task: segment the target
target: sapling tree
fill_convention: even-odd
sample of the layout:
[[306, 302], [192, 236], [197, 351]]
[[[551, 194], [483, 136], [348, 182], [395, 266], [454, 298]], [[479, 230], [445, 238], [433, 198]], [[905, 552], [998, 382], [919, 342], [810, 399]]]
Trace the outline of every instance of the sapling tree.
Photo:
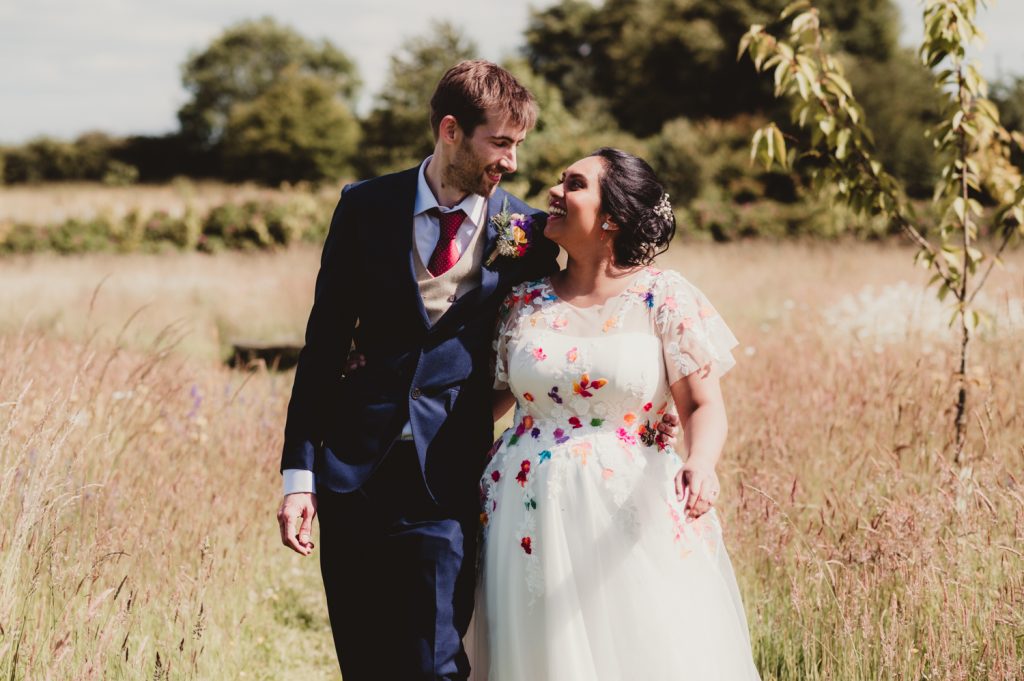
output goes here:
[[[934, 273], [928, 285], [935, 286], [939, 300], [951, 300], [954, 308], [950, 322], [959, 332], [959, 358], [955, 372], [957, 390], [954, 423], [954, 461], [962, 462], [967, 430], [969, 348], [972, 335], [988, 319], [974, 303], [1005, 249], [1024, 235], [1024, 189], [1020, 172], [1009, 160], [1013, 147], [1024, 150], [1024, 137], [1002, 126], [997, 108], [988, 97], [988, 85], [966, 53], [969, 46], [984, 40], [975, 20], [978, 7], [986, 0], [924, 0], [924, 38], [917, 54], [934, 74], [934, 84], [945, 102], [940, 122], [930, 133], [942, 169], [932, 197], [939, 217], [938, 230], [927, 230], [908, 199], [902, 185], [875, 156], [869, 124], [844, 73], [842, 62], [830, 49], [829, 37], [811, 0], [797, 0], [783, 10], [776, 25], [753, 25], [740, 42], [739, 57], [748, 53], [758, 71], [774, 75], [775, 96], [791, 102], [791, 125], [804, 131], [802, 136], [788, 135], [774, 121], [754, 132], [750, 158], [770, 167], [789, 169], [797, 162], [809, 172], [816, 189], [830, 187], [841, 200], [857, 211], [882, 216], [917, 247], [915, 261]], [[986, 211], [982, 198], [993, 205]]]

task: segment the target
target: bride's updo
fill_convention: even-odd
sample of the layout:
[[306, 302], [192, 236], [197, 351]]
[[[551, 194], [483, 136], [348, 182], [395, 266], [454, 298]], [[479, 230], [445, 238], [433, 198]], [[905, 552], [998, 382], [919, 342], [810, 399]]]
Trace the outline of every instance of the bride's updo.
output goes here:
[[655, 257], [666, 250], [676, 231], [675, 218], [670, 206], [668, 197], [650, 165], [641, 158], [617, 149], [604, 147], [590, 154], [603, 160], [604, 170], [599, 179], [602, 208], [619, 227], [613, 246], [615, 261], [620, 267], [632, 267], [650, 264]]

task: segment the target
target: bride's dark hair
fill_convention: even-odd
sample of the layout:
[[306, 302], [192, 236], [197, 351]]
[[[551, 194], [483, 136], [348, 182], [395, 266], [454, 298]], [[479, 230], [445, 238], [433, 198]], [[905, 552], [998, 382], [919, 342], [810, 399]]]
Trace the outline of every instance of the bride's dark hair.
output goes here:
[[612, 246], [616, 264], [623, 267], [631, 267], [650, 264], [655, 257], [666, 250], [676, 231], [675, 217], [670, 210], [655, 210], [665, 195], [664, 189], [650, 165], [641, 158], [615, 148], [603, 147], [590, 154], [603, 160], [604, 169], [599, 178], [602, 208], [620, 228]]

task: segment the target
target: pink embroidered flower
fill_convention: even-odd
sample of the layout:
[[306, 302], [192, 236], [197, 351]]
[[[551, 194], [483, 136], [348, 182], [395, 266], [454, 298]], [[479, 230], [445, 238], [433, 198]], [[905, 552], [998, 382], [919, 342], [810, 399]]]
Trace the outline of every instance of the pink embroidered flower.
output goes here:
[[557, 330], [561, 330], [565, 328], [568, 324], [568, 320], [564, 317], [558, 317], [550, 323], [551, 328]]
[[614, 475], [614, 470], [610, 468], [604, 468], [602, 471], [602, 475], [605, 480], [611, 479]]
[[545, 360], [548, 356], [544, 353], [543, 349], [538, 347], [534, 349], [532, 353], [535, 359], [539, 361]]
[[649, 412], [653, 407], [653, 403], [649, 402], [642, 407], [645, 412]]
[[620, 440], [621, 440], [627, 444], [633, 445], [637, 445], [637, 440], [635, 436], [624, 428], [619, 428], [616, 433]]
[[567, 352], [566, 356], [568, 363], [574, 363], [578, 360], [579, 356], [578, 349], [577, 347], [573, 347]]

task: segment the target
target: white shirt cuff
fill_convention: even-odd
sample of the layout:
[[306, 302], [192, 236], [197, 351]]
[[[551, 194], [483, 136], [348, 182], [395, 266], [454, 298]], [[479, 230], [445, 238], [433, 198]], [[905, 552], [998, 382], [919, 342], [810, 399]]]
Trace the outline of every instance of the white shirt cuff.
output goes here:
[[296, 493], [316, 493], [315, 481], [313, 471], [302, 469], [286, 469], [282, 471], [283, 477], [283, 494], [286, 495]]

